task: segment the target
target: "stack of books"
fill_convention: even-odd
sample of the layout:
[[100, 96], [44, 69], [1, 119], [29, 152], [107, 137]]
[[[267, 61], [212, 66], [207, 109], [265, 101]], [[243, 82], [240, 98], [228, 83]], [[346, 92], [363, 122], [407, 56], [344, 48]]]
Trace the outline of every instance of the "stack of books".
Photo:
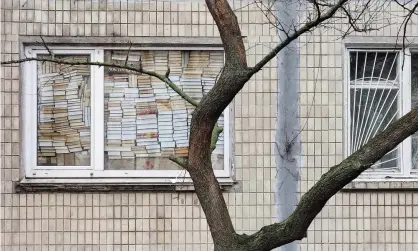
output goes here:
[[154, 53], [153, 51], [144, 51], [142, 52], [141, 53], [141, 60], [143, 69], [145, 69], [151, 71], [155, 71]]
[[[173, 136], [176, 146], [176, 148], [182, 148], [180, 149], [186, 148], [186, 150], [189, 145], [189, 137], [188, 114], [187, 110], [183, 109], [185, 110], [177, 110], [173, 111], [173, 119], [174, 129]], [[187, 156], [188, 151], [182, 151], [181, 154], [177, 151], [177, 154], [179, 154], [182, 156]]]
[[[47, 63], [38, 68], [38, 87], [39, 91], [38, 106], [38, 150], [39, 164], [74, 165], [78, 164], [76, 159], [64, 163], [64, 158], [57, 158], [58, 155], [73, 153], [82, 153], [85, 159], [89, 159], [90, 141], [90, 94], [89, 71], [89, 66], [76, 66], [63, 68], [51, 63]], [[81, 60], [86, 58], [71, 57], [67, 60]]]
[[169, 102], [170, 96], [165, 82], [163, 82], [156, 78], [152, 78], [151, 81], [151, 87], [155, 98], [157, 102], [161, 101], [162, 102]]
[[138, 75], [136, 74], [130, 74], [128, 78], [128, 87], [132, 88], [136, 88], [138, 85], [137, 86], [138, 80]]
[[[150, 109], [148, 110], [143, 110], [139, 113], [137, 115], [136, 123], [137, 127], [136, 146], [141, 147], [140, 149], [144, 150], [147, 156], [159, 156], [161, 152], [160, 145], [158, 141], [158, 137], [159, 131], [158, 133], [157, 116], [157, 109]], [[140, 150], [139, 153], [143, 153]]]
[[[168, 51], [155, 51], [154, 54], [154, 69], [156, 73], [164, 75], [167, 71], [169, 66], [168, 61]], [[171, 69], [170, 70], [171, 72]]]
[[[181, 81], [181, 85], [184, 92], [193, 99], [198, 100], [200, 100], [203, 96], [202, 87], [202, 83], [201, 78], [193, 78], [187, 74], [183, 74], [180, 80]], [[189, 104], [188, 107], [189, 109], [193, 109], [193, 106]]]
[[[191, 51], [188, 58], [187, 65], [183, 69], [182, 75], [180, 80], [182, 84], [183, 90], [186, 93], [192, 98], [196, 100], [200, 100], [203, 96], [202, 77], [203, 69], [207, 67], [209, 62], [209, 52], [195, 51]], [[189, 104], [187, 109], [193, 109], [193, 107]]]
[[172, 81], [171, 76], [181, 76], [183, 69], [183, 61], [182, 52], [180, 51], [169, 51], [168, 54], [168, 65], [170, 69], [170, 78]]
[[[170, 101], [171, 108], [174, 110], [185, 110], [187, 109], [186, 106], [187, 101], [186, 101], [176, 92], [172, 89], [173, 88], [168, 87], [168, 91], [170, 98], [169, 103]], [[180, 80], [180, 76], [171, 76], [170, 79], [178, 88], [178, 89], [183, 90], [183, 88], [182, 84]]]
[[[173, 137], [173, 111], [172, 111], [168, 109], [160, 108], [158, 112], [158, 130], [159, 138], [158, 138], [161, 146], [162, 154], [165, 156], [169, 156], [174, 153], [175, 143]], [[157, 102], [157, 106], [158, 108], [158, 104]]]
[[123, 113], [121, 104], [124, 97], [124, 89], [127, 87], [128, 83], [123, 81], [122, 76], [115, 75], [104, 78], [106, 82], [104, 84], [105, 88], [104, 92], [105, 98], [104, 97], [105, 115], [105, 150], [108, 153], [109, 159], [117, 159], [121, 158], [121, 150], [120, 150], [122, 139], [122, 121]]
[[139, 97], [142, 102], [148, 102], [155, 103], [155, 98], [151, 84], [151, 77], [146, 75], [139, 75], [137, 78], [137, 88], [139, 93]]

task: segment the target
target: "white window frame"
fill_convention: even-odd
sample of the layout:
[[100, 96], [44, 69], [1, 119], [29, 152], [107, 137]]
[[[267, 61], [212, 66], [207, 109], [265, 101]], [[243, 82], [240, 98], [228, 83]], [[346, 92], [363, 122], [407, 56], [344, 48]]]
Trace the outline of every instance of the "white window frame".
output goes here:
[[[344, 144], [344, 157], [348, 157], [350, 153], [351, 136], [350, 127], [351, 122], [350, 105], [350, 91], [351, 87], [350, 80], [350, 52], [356, 51], [361, 52], [398, 52], [397, 70], [400, 71], [399, 76], [399, 87], [398, 104], [400, 107], [400, 112], [399, 117], [403, 116], [411, 110], [411, 92], [410, 88], [411, 82], [411, 51], [415, 53], [418, 50], [407, 48], [403, 49], [395, 46], [385, 48], [369, 46], [350, 46], [345, 48], [344, 61]], [[376, 169], [366, 171], [359, 176], [355, 181], [387, 181], [388, 179], [393, 180], [418, 180], [418, 170], [412, 168], [412, 141], [410, 136], [401, 143], [399, 148], [400, 156], [399, 160], [400, 166], [399, 165], [400, 172], [396, 172]]]
[[[22, 149], [21, 156], [25, 174], [24, 182], [43, 182], [39, 179], [52, 183], [69, 181], [73, 183], [75, 178], [82, 183], [86, 180], [96, 179], [94, 182], [123, 182], [153, 184], [183, 184], [191, 181], [189, 173], [184, 170], [104, 170], [104, 67], [90, 66], [91, 73], [90, 77], [91, 87], [91, 107], [91, 166], [37, 166], [37, 159], [37, 76], [37, 61], [30, 61], [22, 64], [22, 100]], [[233, 168], [231, 140], [231, 104], [224, 110], [224, 170], [213, 170], [220, 183], [232, 184]], [[56, 55], [89, 55], [92, 62], [104, 62], [104, 50], [128, 50], [128, 47], [93, 47], [55, 46], [48, 48]], [[222, 48], [216, 47], [136, 47], [132, 46], [131, 50], [185, 50], [189, 51], [198, 50], [222, 50]], [[45, 47], [35, 46], [26, 46], [24, 50], [25, 57], [30, 58], [42, 54], [49, 55]]]

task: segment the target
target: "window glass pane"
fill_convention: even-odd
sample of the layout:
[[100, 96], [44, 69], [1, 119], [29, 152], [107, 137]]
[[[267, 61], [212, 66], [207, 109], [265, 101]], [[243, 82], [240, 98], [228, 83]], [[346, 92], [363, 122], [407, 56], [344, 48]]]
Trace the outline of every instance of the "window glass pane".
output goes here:
[[[351, 143], [351, 153], [353, 153], [366, 143], [378, 133], [384, 130], [389, 124], [395, 120], [398, 114], [398, 109], [397, 98], [399, 90], [397, 89], [357, 89], [351, 88], [351, 108], [350, 112], [351, 116], [351, 133], [350, 137]], [[386, 155], [378, 162], [373, 166], [376, 168], [398, 168], [398, 150], [394, 150]]]
[[[411, 58], [411, 92], [412, 102], [411, 104], [412, 108], [418, 107], [418, 53], [412, 53]], [[418, 169], [418, 133], [415, 133], [412, 137], [412, 168], [417, 169]]]
[[[38, 90], [38, 128], [37, 133], [38, 165], [43, 166], [86, 166], [90, 165], [90, 66], [78, 66], [60, 65], [48, 62], [37, 62]], [[88, 60], [88, 56], [73, 56], [55, 56], [60, 59], [79, 61]]]
[[[349, 153], [353, 153], [372, 138], [387, 127], [392, 122], [396, 120], [399, 115], [399, 76], [396, 71], [398, 67], [397, 62], [398, 52], [351, 51], [350, 54], [350, 106], [350, 146]], [[373, 168], [395, 171], [399, 171], [400, 157], [398, 147], [386, 155], [373, 166]]]
[[[180, 169], [167, 158], [171, 155], [184, 157], [188, 156], [188, 145], [191, 117], [193, 106], [188, 103], [163, 82], [154, 77], [136, 74], [132, 72], [106, 67], [104, 76], [105, 92], [105, 169], [148, 169], [159, 170]], [[141, 61], [144, 69], [163, 74], [170, 68], [170, 79], [182, 90], [194, 99], [199, 100], [211, 89], [223, 65], [223, 51], [194, 51], [190, 52], [174, 51], [130, 51], [128, 59], [128, 64], [138, 68]], [[223, 133], [222, 133], [212, 156], [214, 169], [223, 169]], [[125, 64], [127, 51], [109, 51], [105, 51], [105, 61], [117, 64]], [[223, 115], [218, 122], [223, 126]]]
[[362, 79], [370, 81], [371, 80], [375, 81], [394, 80], [397, 78], [397, 66], [396, 61], [398, 56], [398, 52], [377, 52], [352, 51], [350, 54], [350, 80], [352, 81]]

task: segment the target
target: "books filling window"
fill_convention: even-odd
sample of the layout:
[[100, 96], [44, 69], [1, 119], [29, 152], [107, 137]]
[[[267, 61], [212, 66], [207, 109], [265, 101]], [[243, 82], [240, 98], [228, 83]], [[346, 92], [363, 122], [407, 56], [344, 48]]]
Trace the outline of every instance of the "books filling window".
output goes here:
[[[109, 67], [104, 68], [104, 115], [105, 137], [105, 169], [179, 169], [179, 167], [167, 158], [171, 155], [187, 158], [191, 117], [194, 107], [182, 98], [172, 89], [159, 79], [144, 74], [140, 75], [135, 73]], [[139, 61], [145, 70], [153, 71], [163, 75], [170, 69], [169, 78], [183, 91], [195, 100], [200, 100], [213, 86], [217, 77], [223, 66], [223, 53], [219, 51], [130, 51], [128, 57], [127, 64], [139, 67]], [[110, 62], [114, 64], [123, 64], [127, 57], [127, 51], [105, 50], [105, 62]], [[213, 169], [223, 169], [223, 132], [213, 153]], [[219, 120], [219, 125], [223, 126], [223, 115]]]
[[[189, 177], [185, 170], [170, 160], [170, 156], [187, 157], [188, 153], [191, 119], [194, 106], [190, 104], [164, 82], [155, 77], [112, 66], [100, 67], [83, 63], [94, 62], [142, 68], [168, 77], [179, 89], [198, 102], [213, 87], [224, 63], [224, 53], [219, 48], [183, 50], [149, 50], [73, 48], [56, 47], [52, 49], [56, 59], [71, 62], [81, 62], [73, 65], [52, 63], [48, 61], [31, 61], [23, 64], [24, 75], [23, 100], [24, 104], [23, 142], [26, 150], [24, 160], [27, 178], [118, 178], [122, 177], [148, 179], [152, 183], [177, 182], [179, 177]], [[212, 164], [217, 177], [230, 181], [230, 145], [229, 107], [218, 119], [218, 125], [224, 129], [220, 135], [212, 155]], [[25, 57], [51, 58], [48, 51], [40, 47], [29, 47], [25, 49]]]
[[[38, 155], [37, 162], [39, 166], [90, 166], [90, 129], [90, 98], [91, 94], [90, 87], [90, 66], [77, 66], [59, 65], [54, 63], [46, 62], [37, 62], [37, 70], [38, 74], [37, 85], [38, 100], [37, 105], [38, 110], [37, 143]], [[89, 56], [57, 56], [60, 60], [87, 61]], [[37, 57], [50, 57], [40, 55]]]
[[[347, 155], [354, 153], [375, 136], [384, 130], [392, 123], [418, 105], [418, 94], [417, 71], [417, 53], [409, 54], [394, 50], [350, 50], [348, 54], [348, 66], [349, 86], [347, 92], [349, 96], [347, 100], [349, 108], [347, 111], [348, 120], [347, 131], [347, 144], [346, 151]], [[389, 173], [397, 175], [410, 175], [417, 168], [418, 154], [418, 136], [415, 134], [384, 156], [383, 158], [376, 162], [368, 172], [374, 172]]]

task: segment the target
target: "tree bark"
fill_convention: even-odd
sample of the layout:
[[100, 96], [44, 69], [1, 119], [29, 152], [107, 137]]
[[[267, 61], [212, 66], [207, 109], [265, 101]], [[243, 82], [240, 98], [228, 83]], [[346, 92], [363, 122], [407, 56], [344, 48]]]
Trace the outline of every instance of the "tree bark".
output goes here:
[[414, 109], [395, 122], [389, 125], [387, 129], [377, 135], [357, 151], [337, 165], [330, 168], [320, 179], [301, 199], [295, 211], [284, 221], [266, 226], [256, 233], [247, 237], [246, 243], [249, 250], [261, 250], [266, 251], [305, 237], [308, 227], [325, 205], [329, 199], [349, 183], [370, 167], [387, 153], [398, 145], [408, 137], [418, 131], [418, 107]]
[[207, 6], [217, 25], [223, 42], [225, 53], [225, 66], [217, 82], [213, 88], [201, 101], [194, 111], [192, 116], [189, 148], [188, 165], [187, 169], [194, 183], [195, 189], [208, 223], [216, 250], [219, 251], [228, 251], [233, 250], [237, 237], [224, 199], [218, 183], [212, 168], [211, 157], [211, 136], [215, 125], [219, 117], [235, 96], [248, 80], [245, 49], [236, 16], [227, 1], [211, 0], [206, 0]]
[[[291, 42], [323, 21], [332, 17], [342, 4], [349, 0], [340, 0], [323, 15], [291, 34], [271, 52], [252, 68], [247, 68], [246, 53], [238, 21], [227, 0], [206, 0], [207, 6], [218, 28], [223, 44], [225, 52], [225, 66], [216, 84], [209, 93], [205, 95], [195, 110], [192, 117], [189, 147], [188, 165], [187, 169], [194, 183], [195, 189], [208, 223], [216, 251], [245, 250], [258, 250], [255, 246], [247, 245], [253, 243], [245, 237], [236, 234], [225, 202], [212, 168], [210, 147], [212, 131], [218, 118], [249, 79]], [[275, 237], [280, 239], [280, 235]]]

